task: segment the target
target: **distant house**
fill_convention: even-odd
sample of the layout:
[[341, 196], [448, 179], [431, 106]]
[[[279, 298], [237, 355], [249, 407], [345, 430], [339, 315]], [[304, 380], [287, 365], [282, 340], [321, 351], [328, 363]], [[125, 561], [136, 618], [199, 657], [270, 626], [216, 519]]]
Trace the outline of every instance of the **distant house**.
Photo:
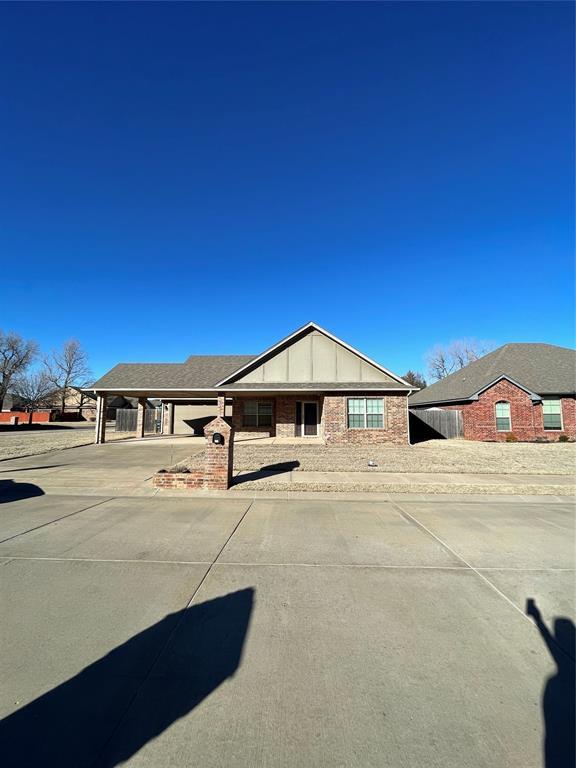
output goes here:
[[10, 392], [5, 395], [3, 402], [2, 408], [2, 412], [19, 411], [24, 411], [24, 400], [18, 395]]
[[416, 389], [398, 376], [314, 323], [309, 323], [258, 355], [192, 355], [183, 363], [119, 364], [91, 386], [103, 408], [111, 396], [160, 398], [164, 406], [164, 432], [173, 433], [175, 421], [191, 429], [202, 429], [203, 424], [217, 414], [230, 416], [238, 435], [320, 439], [326, 443], [408, 443], [408, 395]]
[[512, 434], [520, 440], [557, 439], [561, 434], [576, 439], [576, 350], [542, 343], [511, 343], [503, 346], [411, 396], [408, 401], [411, 410], [435, 408], [460, 410], [463, 415], [464, 437], [471, 440], [505, 440]]

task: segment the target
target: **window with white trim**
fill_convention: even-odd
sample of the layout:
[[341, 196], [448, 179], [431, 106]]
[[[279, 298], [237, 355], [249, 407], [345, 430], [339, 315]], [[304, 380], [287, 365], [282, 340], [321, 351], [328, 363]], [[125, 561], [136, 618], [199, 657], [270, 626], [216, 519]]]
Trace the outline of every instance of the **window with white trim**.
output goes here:
[[505, 401], [495, 403], [496, 429], [499, 432], [511, 432], [511, 426], [510, 403]]
[[347, 418], [348, 428], [361, 429], [378, 429], [384, 427], [384, 398], [348, 398], [347, 405]]
[[272, 425], [272, 401], [247, 400], [244, 402], [243, 417], [243, 426], [249, 426], [253, 427], [268, 426]]
[[542, 399], [543, 417], [543, 426], [544, 430], [553, 430], [562, 431], [562, 407], [560, 399]]

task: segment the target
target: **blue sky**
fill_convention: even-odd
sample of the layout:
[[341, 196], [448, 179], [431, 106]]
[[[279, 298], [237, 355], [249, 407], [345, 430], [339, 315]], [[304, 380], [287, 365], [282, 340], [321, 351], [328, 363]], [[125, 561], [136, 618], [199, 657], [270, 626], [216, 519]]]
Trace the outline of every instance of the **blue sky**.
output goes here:
[[574, 344], [573, 7], [570, 3], [354, 3], [74, 4], [0, 4], [0, 255], [4, 279], [0, 299], [0, 327], [13, 329], [49, 348], [74, 335], [86, 346], [96, 375], [120, 361], [178, 361], [193, 353], [257, 353], [311, 319], [397, 372], [424, 368], [423, 354], [436, 343], [464, 337], [506, 341], [544, 341], [569, 346]]

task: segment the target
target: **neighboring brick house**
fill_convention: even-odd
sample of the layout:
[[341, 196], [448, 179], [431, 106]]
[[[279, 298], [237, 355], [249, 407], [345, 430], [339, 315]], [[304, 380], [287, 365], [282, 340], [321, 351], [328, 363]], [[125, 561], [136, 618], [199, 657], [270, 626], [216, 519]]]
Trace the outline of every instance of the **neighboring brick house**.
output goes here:
[[503, 346], [411, 396], [409, 400], [410, 410], [435, 408], [460, 410], [463, 414], [464, 438], [472, 440], [507, 440], [512, 435], [520, 440], [534, 440], [539, 439], [556, 440], [562, 435], [576, 439], [576, 351], [548, 344], [534, 343], [511, 343]]
[[[103, 409], [109, 396], [138, 397], [140, 402], [149, 397], [161, 398], [164, 409], [164, 432], [173, 433], [176, 410], [183, 407], [213, 409], [213, 415], [230, 416], [238, 437], [259, 435], [292, 438], [317, 438], [328, 444], [345, 443], [409, 443], [407, 398], [416, 388], [314, 323], [308, 323], [258, 356], [191, 356], [182, 364], [119, 364], [90, 387]], [[102, 420], [97, 421], [97, 441], [104, 439]]]

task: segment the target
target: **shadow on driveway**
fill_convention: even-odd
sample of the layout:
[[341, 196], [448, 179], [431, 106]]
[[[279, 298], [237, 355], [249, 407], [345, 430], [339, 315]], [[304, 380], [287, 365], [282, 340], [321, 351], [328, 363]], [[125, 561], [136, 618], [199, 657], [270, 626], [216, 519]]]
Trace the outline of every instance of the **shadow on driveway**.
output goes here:
[[17, 500], [44, 495], [44, 491], [38, 486], [31, 483], [19, 482], [9, 479], [0, 479], [0, 503], [9, 503]]
[[[71, 678], [7, 717], [0, 722], [0, 738], [3, 768], [30, 768], [38, 766], [52, 766], [59, 768], [111, 768], [127, 761], [148, 743], [197, 706], [239, 668], [254, 601], [254, 589], [248, 588], [173, 613], [133, 637]], [[190, 754], [190, 765], [195, 762], [194, 754]]]

